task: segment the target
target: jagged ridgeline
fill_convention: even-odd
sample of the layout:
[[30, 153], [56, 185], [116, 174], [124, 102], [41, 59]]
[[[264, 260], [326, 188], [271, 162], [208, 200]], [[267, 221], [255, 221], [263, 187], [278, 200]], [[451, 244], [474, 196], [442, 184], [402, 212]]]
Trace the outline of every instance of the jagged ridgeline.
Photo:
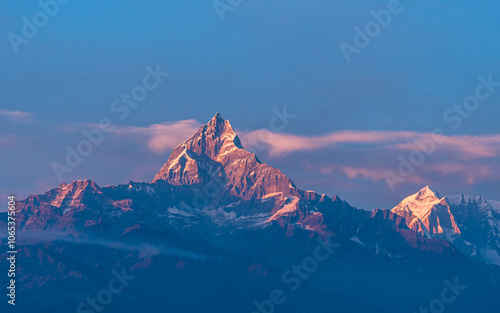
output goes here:
[[[497, 265], [499, 208], [497, 203], [473, 196], [441, 197], [428, 187], [409, 197], [392, 210], [367, 211], [354, 208], [337, 196], [331, 197], [300, 189], [281, 171], [260, 161], [255, 154], [245, 150], [231, 124], [218, 113], [191, 137], [177, 146], [151, 182], [130, 182], [122, 185], [101, 187], [91, 180], [80, 180], [61, 185], [41, 195], [33, 195], [18, 203], [18, 295], [20, 312], [257, 312], [405, 312], [412, 313], [440, 298], [448, 284], [458, 284], [454, 301], [445, 305], [448, 312], [497, 312], [500, 270]], [[122, 277], [123, 287], [109, 299], [102, 296], [109, 287], [109, 281]], [[0, 227], [7, 220], [2, 212]], [[0, 265], [8, 267], [3, 256]], [[2, 279], [1, 288], [7, 288], [6, 282]]]

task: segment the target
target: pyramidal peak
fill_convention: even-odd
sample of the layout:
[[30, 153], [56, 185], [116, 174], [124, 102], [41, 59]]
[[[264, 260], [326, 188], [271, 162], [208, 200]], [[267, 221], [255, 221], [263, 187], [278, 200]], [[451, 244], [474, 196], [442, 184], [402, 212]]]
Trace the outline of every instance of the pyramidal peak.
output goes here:
[[433, 202], [440, 199], [441, 198], [439, 193], [435, 191], [434, 191], [427, 185], [416, 193], [412, 197], [414, 196], [414, 200], [421, 202]]
[[175, 148], [167, 161], [153, 179], [153, 183], [159, 180], [163, 180], [174, 185], [190, 185], [210, 181], [216, 178], [223, 179], [230, 194], [246, 198], [254, 197], [258, 198], [275, 193], [280, 193], [284, 196], [296, 194], [295, 187], [292, 181], [279, 170], [259, 161], [256, 155], [244, 149], [239, 138], [229, 122], [222, 117], [218, 112], [209, 122], [201, 127], [195, 134]]
[[206, 125], [209, 130], [213, 130], [215, 135], [227, 134], [230, 136], [236, 137], [236, 134], [233, 129], [228, 120], [224, 119], [218, 111], [214, 116]]
[[172, 153], [171, 157], [185, 150], [190, 151], [198, 155], [205, 155], [214, 160], [220, 159], [221, 157], [239, 149], [243, 150], [240, 140], [236, 134], [229, 121], [223, 118], [220, 113], [217, 113], [208, 123], [204, 125], [191, 137], [178, 146]]
[[175, 185], [201, 183], [203, 176], [209, 176], [218, 165], [227, 163], [227, 159], [236, 157], [241, 158], [247, 158], [256, 157], [244, 150], [238, 137], [228, 120], [225, 120], [220, 113], [217, 113], [208, 123], [204, 125], [193, 135], [175, 148], [167, 161], [153, 179], [153, 183], [159, 180], [166, 180]]

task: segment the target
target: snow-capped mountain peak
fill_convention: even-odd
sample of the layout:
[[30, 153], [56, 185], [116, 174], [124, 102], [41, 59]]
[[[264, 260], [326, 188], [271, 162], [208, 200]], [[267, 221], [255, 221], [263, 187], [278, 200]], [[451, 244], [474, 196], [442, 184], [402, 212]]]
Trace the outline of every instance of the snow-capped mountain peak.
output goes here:
[[404, 212], [409, 213], [413, 216], [417, 217], [421, 219], [426, 217], [429, 214], [433, 207], [442, 202], [439, 196], [439, 193], [434, 191], [427, 186], [420, 190], [416, 193], [406, 198], [396, 207], [392, 209], [393, 213]]
[[244, 149], [236, 133], [229, 122], [217, 113], [208, 123], [204, 125], [192, 136], [174, 149], [168, 160], [153, 179], [153, 183], [159, 180], [164, 180], [173, 185], [188, 185], [218, 181], [217, 185], [223, 183], [232, 196], [240, 196], [246, 199], [255, 198], [261, 198], [268, 194], [279, 193], [284, 197], [298, 195], [295, 187], [291, 180], [279, 170], [259, 161], [254, 154]]
[[390, 211], [405, 218], [409, 227], [419, 233], [429, 238], [436, 236], [443, 237], [449, 241], [453, 242], [455, 238], [455, 234], [460, 234], [460, 230], [455, 220], [450, 208], [445, 198], [440, 198], [439, 194], [426, 186], [416, 193], [406, 198]]
[[222, 117], [218, 112], [209, 122], [201, 127], [195, 134], [175, 148], [167, 161], [153, 179], [153, 183], [159, 180], [165, 180], [173, 184], [177, 185], [199, 183], [211, 176], [228, 159], [232, 157], [256, 159], [256, 156], [244, 150], [239, 139], [230, 123]]
[[440, 198], [438, 193], [432, 191], [428, 186], [416, 193], [406, 198], [391, 211], [405, 218], [408, 227], [430, 238], [446, 239], [451, 242], [464, 254], [494, 264], [500, 265], [500, 202], [487, 200], [483, 197], [463, 194], [444, 197]]

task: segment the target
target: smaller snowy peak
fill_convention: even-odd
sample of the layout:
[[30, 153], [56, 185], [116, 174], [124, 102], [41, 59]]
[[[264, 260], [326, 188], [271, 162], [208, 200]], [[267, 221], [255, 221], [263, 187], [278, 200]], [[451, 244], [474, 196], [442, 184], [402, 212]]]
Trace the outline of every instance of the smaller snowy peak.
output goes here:
[[440, 198], [438, 193], [434, 192], [427, 186], [415, 194], [404, 199], [399, 205], [392, 209], [392, 212], [404, 218], [409, 228], [429, 238], [445, 239], [449, 241], [465, 255], [478, 259], [487, 263], [500, 265], [500, 202], [488, 200], [481, 196], [463, 194], [448, 196]]
[[409, 228], [429, 238], [435, 235], [445, 235], [447, 240], [453, 243], [455, 234], [460, 234], [460, 230], [451, 211], [450, 207], [445, 198], [440, 198], [439, 193], [434, 191], [428, 185], [416, 193], [406, 198], [390, 211], [404, 218]]
[[441, 203], [444, 199], [440, 199], [438, 192], [431, 190], [429, 186], [426, 186], [413, 195], [409, 196], [399, 203], [396, 207], [391, 210], [394, 213], [398, 214], [402, 212], [411, 213], [411, 215], [415, 216], [421, 219], [422, 218], [429, 214], [429, 213], [436, 205]]

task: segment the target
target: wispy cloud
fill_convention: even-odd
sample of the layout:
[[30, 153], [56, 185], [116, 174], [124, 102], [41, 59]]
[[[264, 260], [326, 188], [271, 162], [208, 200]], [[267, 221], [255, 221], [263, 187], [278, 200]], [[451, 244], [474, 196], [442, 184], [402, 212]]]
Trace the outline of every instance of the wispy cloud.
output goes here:
[[410, 140], [415, 137], [415, 133], [401, 131], [397, 132], [377, 131], [358, 131], [348, 130], [314, 136], [304, 136], [281, 133], [276, 133], [266, 130], [259, 130], [241, 134], [243, 144], [246, 142], [259, 142], [268, 146], [271, 155], [277, 156], [286, 154], [297, 151], [312, 150], [329, 147], [340, 144], [393, 144], [397, 142]]
[[45, 243], [43, 242], [53, 242], [58, 241], [90, 246], [99, 247], [113, 248], [114, 250], [131, 251], [137, 252], [141, 258], [159, 255], [174, 257], [180, 257], [203, 262], [212, 261], [218, 261], [222, 259], [219, 256], [205, 255], [192, 250], [186, 250], [168, 246], [163, 244], [143, 243], [136, 244], [117, 240], [111, 240], [100, 238], [77, 238], [70, 236], [66, 233], [61, 231], [26, 231], [19, 234], [19, 239], [22, 241]]
[[363, 167], [343, 166], [339, 168], [341, 169], [341, 171], [350, 178], [365, 178], [370, 179], [376, 181], [380, 180], [385, 179], [385, 171], [383, 170]]
[[[336, 146], [344, 144], [378, 145], [395, 147], [400, 150], [417, 150], [421, 149], [417, 142], [427, 141], [432, 140], [433, 134], [429, 133], [424, 133], [401, 131], [362, 131], [348, 130], [314, 136], [304, 136], [279, 133], [273, 133], [267, 130], [259, 130], [242, 134], [242, 139], [243, 143], [257, 141], [267, 146], [271, 156], [282, 156], [296, 151], [317, 150]], [[461, 135], [463, 136], [442, 136], [439, 143], [436, 143], [436, 149], [445, 149], [460, 153], [463, 156], [469, 158], [492, 158], [500, 155], [500, 135], [476, 136]]]
[[[308, 171], [317, 171], [322, 174], [349, 179], [360, 179], [369, 180], [374, 182], [385, 181], [385, 172], [392, 167], [388, 164], [379, 163], [372, 168], [365, 165], [353, 164], [353, 162], [348, 162], [348, 160], [338, 160], [339, 164], [331, 164], [315, 166], [309, 166]], [[409, 182], [423, 184], [426, 180], [421, 176], [417, 174], [409, 178]]]
[[[152, 124], [144, 127], [132, 126], [115, 125], [111, 135], [117, 140], [122, 142], [131, 141], [147, 147], [152, 152], [156, 154], [160, 154], [174, 148], [194, 134], [203, 124], [193, 119], [183, 120], [171, 122], [166, 122], [159, 124]], [[67, 124], [57, 127], [58, 131], [79, 133], [84, 129], [98, 129], [100, 124], [94, 123], [74, 123]]]
[[155, 124], [145, 127], [133, 127], [129, 126], [117, 128], [113, 133], [117, 135], [126, 138], [132, 137], [138, 139], [144, 139], [149, 149], [155, 153], [163, 153], [167, 150], [172, 149], [193, 135], [202, 125], [201, 123], [192, 119], [184, 120], [173, 122], [167, 122], [160, 124]]
[[18, 111], [13, 111], [6, 109], [2, 110], [0, 110], [0, 116], [3, 116], [8, 118], [14, 122], [18, 123], [29, 122], [33, 120], [34, 116], [34, 114], [30, 112]]
[[[500, 154], [500, 135], [474, 136], [463, 135], [459, 136], [449, 136], [443, 137], [443, 141], [437, 145], [439, 149], [448, 149], [461, 154], [463, 156], [469, 159], [482, 158], [489, 158], [498, 157]], [[397, 144], [397, 147], [404, 150], [417, 150], [421, 148], [413, 140], [413, 142]], [[429, 138], [429, 134], [415, 134], [415, 140], [421, 140], [425, 138]]]

